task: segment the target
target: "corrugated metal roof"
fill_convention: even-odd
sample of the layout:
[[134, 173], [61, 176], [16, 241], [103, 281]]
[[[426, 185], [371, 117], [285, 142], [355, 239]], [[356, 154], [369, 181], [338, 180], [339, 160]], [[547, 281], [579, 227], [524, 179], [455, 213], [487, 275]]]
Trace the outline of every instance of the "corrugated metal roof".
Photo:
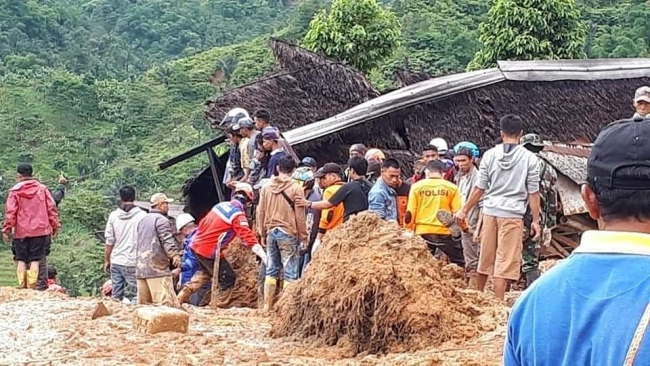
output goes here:
[[558, 174], [558, 179], [556, 185], [562, 206], [562, 213], [566, 216], [584, 213], [588, 212], [586, 205], [583, 200], [581, 194], [581, 187], [569, 178], [562, 174]]
[[650, 77], [650, 59], [594, 59], [590, 60], [519, 61], [500, 61], [497, 68], [444, 76], [431, 79], [405, 87], [383, 95], [326, 119], [285, 132], [284, 136], [292, 144], [298, 144], [313, 140], [371, 120], [401, 109], [427, 101], [443, 99], [452, 95], [507, 80], [522, 81], [592, 80], [622, 79], [646, 77]]

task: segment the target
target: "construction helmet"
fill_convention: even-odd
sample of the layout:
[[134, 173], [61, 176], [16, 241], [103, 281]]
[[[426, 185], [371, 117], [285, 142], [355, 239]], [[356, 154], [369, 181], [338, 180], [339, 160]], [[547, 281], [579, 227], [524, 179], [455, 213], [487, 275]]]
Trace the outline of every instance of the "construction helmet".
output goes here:
[[381, 150], [374, 148], [369, 150], [368, 150], [366, 154], [365, 155], [365, 159], [369, 161], [375, 160], [376, 161], [382, 161], [386, 159], [384, 154]]
[[191, 214], [187, 213], [181, 213], [176, 219], [176, 230], [179, 232], [187, 225], [195, 221], [195, 220]]
[[532, 147], [542, 148], [544, 147], [544, 143], [542, 138], [538, 134], [530, 133], [523, 136], [522, 137], [520, 141], [520, 144], [525, 147], [528, 145]]
[[220, 127], [224, 126], [228, 126], [232, 125], [236, 123], [241, 119], [245, 117], [250, 119], [250, 117], [248, 113], [245, 109], [241, 108], [234, 108], [229, 111], [225, 116], [219, 125]]
[[299, 167], [294, 171], [292, 175], [292, 179], [302, 186], [307, 182], [314, 180], [314, 174], [310, 167]]
[[250, 184], [246, 183], [240, 183], [242, 182], [235, 184], [235, 188], [234, 191], [235, 195], [240, 194], [242, 194], [249, 202], [253, 201], [254, 196], [254, 192], [252, 187]]
[[460, 150], [464, 148], [470, 150], [473, 156], [473, 158], [478, 158], [479, 156], [479, 149], [474, 143], [466, 141], [461, 142], [454, 146], [454, 149], [455, 153], [458, 154]]
[[448, 152], [448, 147], [447, 143], [444, 139], [440, 138], [435, 138], [431, 140], [429, 144], [435, 146], [438, 150], [438, 152], [444, 154], [447, 150]]

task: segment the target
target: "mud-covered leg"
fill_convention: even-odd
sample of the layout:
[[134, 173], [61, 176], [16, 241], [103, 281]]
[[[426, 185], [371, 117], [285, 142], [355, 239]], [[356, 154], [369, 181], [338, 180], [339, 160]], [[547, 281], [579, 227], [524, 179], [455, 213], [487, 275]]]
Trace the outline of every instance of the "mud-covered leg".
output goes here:
[[178, 295], [178, 299], [181, 304], [188, 303], [191, 296], [195, 293], [199, 291], [203, 286], [211, 281], [209, 274], [202, 270], [198, 270], [190, 280], [189, 282], [184, 285]]

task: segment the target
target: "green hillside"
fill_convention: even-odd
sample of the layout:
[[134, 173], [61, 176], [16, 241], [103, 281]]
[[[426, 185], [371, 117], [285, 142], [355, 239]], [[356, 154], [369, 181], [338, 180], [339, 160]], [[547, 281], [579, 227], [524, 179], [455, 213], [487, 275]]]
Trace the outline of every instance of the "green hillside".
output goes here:
[[[270, 70], [274, 59], [265, 44], [270, 34], [294, 41], [302, 41], [313, 15], [331, 5], [327, 0], [197, 0], [177, 1], [153, 0], [1, 0], [0, 5], [0, 153], [0, 205], [13, 182], [18, 162], [32, 162], [39, 178], [53, 189], [58, 173], [63, 172], [74, 180], [60, 208], [64, 230], [54, 246], [52, 260], [58, 265], [64, 284], [75, 294], [92, 292], [101, 281], [102, 248], [91, 233], [103, 227], [105, 218], [114, 205], [119, 187], [124, 184], [135, 184], [142, 198], [156, 191], [164, 191], [177, 197], [185, 180], [200, 170], [206, 163], [201, 156], [162, 172], [157, 170], [156, 164], [207, 139], [212, 135], [203, 116], [203, 102], [222, 90], [246, 83]], [[394, 72], [401, 68], [437, 75], [463, 71], [481, 45], [478, 25], [486, 19], [491, 3], [477, 0], [396, 0], [380, 2], [396, 15], [400, 23], [399, 46], [368, 75], [378, 88], [395, 87]], [[647, 55], [650, 32], [650, 15], [645, 1], [582, 0], [577, 2], [588, 33], [585, 50], [588, 57], [635, 57]], [[0, 284], [13, 284], [13, 266], [8, 248], [0, 245]], [[211, 78], [217, 70], [223, 71], [223, 78], [212, 83]]]

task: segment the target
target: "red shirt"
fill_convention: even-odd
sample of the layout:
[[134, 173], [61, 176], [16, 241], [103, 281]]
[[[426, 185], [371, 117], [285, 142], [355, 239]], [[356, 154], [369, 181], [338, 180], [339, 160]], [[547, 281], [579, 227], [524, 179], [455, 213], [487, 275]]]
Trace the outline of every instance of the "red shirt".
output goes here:
[[242, 206], [240, 202], [234, 200], [229, 202], [223, 202], [215, 205], [199, 223], [197, 231], [191, 244], [191, 249], [197, 254], [207, 258], [214, 258], [217, 246], [221, 246], [221, 258], [224, 258], [224, 250], [235, 237], [239, 237], [247, 247], [251, 247], [258, 243], [257, 239], [250, 227]]

